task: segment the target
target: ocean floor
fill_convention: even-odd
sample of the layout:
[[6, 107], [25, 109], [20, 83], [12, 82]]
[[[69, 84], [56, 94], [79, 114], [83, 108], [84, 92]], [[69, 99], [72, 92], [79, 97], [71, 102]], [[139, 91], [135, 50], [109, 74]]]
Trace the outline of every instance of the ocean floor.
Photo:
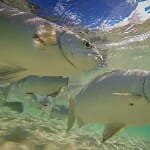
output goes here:
[[17, 113], [6, 108], [5, 110], [4, 107], [0, 113], [0, 150], [149, 150], [150, 146], [150, 142], [149, 138], [139, 136], [126, 133], [125, 131], [117, 134], [111, 139], [103, 143], [100, 142], [102, 130], [100, 127], [98, 130], [93, 130], [91, 126], [87, 126], [80, 129], [75, 127], [71, 131], [66, 134], [66, 126], [67, 116], [62, 114], [56, 113], [52, 113], [50, 118], [47, 114], [36, 113], [34, 114], [26, 113]]

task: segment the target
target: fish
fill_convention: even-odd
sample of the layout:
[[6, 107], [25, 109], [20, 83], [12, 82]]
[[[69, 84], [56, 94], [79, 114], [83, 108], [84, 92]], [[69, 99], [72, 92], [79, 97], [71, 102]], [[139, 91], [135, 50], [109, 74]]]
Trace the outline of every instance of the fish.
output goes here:
[[69, 78], [68, 77], [56, 76], [42, 76], [42, 77], [31, 75], [17, 81], [9, 84], [9, 85], [3, 87], [3, 93], [6, 100], [7, 101], [8, 101], [8, 97], [12, 89], [13, 91], [13, 93], [17, 93], [25, 95], [31, 96], [31, 98], [35, 100], [37, 102], [43, 105], [44, 106], [48, 106], [48, 104], [52, 103], [51, 97], [53, 98], [57, 96], [61, 91], [62, 89], [67, 91], [69, 82]]
[[0, 31], [2, 40], [0, 40], [0, 79], [1, 83], [5, 83], [18, 80], [25, 77], [30, 75], [45, 76], [69, 76], [81, 74], [95, 68], [99, 67], [102, 58], [99, 52], [94, 45], [93, 45], [87, 40], [70, 31], [65, 28], [56, 25], [48, 21], [28, 13], [21, 12], [17, 9], [0, 2]]
[[138, 126], [148, 124], [150, 124], [150, 120], [149, 116], [150, 112], [150, 71], [142, 70], [138, 70], [114, 70], [110, 72], [107, 72], [102, 75], [97, 76], [95, 79], [88, 83], [86, 87], [82, 89], [80, 93], [74, 98], [70, 98], [69, 103], [69, 109], [67, 127], [67, 132], [72, 128], [76, 118], [78, 123], [79, 127], [81, 127], [86, 124], [91, 123], [99, 123], [106, 124], [102, 134], [102, 141], [105, 142], [122, 129], [129, 126]]

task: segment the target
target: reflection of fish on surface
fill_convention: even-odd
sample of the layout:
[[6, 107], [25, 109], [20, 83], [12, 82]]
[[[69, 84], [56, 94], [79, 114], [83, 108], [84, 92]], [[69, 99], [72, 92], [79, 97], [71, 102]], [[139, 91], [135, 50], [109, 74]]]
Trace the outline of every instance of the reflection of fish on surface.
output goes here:
[[10, 84], [11, 85], [5, 86], [3, 92], [4, 90], [4, 96], [5, 94], [6, 101], [10, 102], [12, 100], [7, 100], [8, 97], [12, 89], [13, 93], [19, 94], [28, 95], [36, 102], [39, 103], [43, 106], [46, 107], [51, 111], [54, 105], [53, 99], [51, 98], [54, 98], [60, 93], [62, 89], [68, 89], [68, 85], [69, 79], [68, 77], [54, 76], [48, 77], [50, 76], [37, 77], [39, 76], [27, 76], [29, 77], [25, 77], [25, 78]]
[[134, 70], [129, 70], [123, 71], [117, 70], [115, 71], [109, 72], [96, 78], [84, 89], [75, 97], [75, 101], [70, 99], [70, 110], [68, 120], [68, 129], [69, 131], [72, 127], [76, 116], [78, 120], [80, 126], [86, 123], [102, 123], [107, 124], [103, 133], [103, 141], [105, 141], [111, 137], [122, 128], [126, 126], [135, 125], [150, 124], [150, 119], [148, 114], [150, 113], [150, 71]]
[[[87, 71], [96, 67], [100, 64], [101, 60], [101, 56], [94, 46], [90, 42], [67, 30], [62, 27], [61, 28], [43, 19], [38, 18], [31, 14], [23, 13], [0, 2], [0, 31], [2, 35], [4, 32], [3, 40], [0, 40], [1, 51], [0, 52], [0, 81], [9, 80], [17, 80], [29, 75], [50, 75], [54, 76], [73, 75], [81, 73]], [[7, 55], [11, 53], [13, 55]]]

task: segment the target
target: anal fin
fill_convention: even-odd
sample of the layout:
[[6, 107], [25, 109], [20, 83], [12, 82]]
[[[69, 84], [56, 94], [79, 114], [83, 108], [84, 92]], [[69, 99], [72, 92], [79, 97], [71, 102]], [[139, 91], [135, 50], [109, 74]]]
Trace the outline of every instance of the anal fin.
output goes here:
[[109, 123], [111, 124], [107, 124], [103, 132], [103, 142], [104, 142], [110, 138], [115, 134], [126, 125], [122, 123]]

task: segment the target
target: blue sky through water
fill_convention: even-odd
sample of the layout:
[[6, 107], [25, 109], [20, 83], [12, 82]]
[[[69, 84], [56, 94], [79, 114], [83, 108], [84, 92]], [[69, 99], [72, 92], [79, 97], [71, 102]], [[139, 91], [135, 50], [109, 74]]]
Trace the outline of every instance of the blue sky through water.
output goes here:
[[107, 21], [108, 24], [112, 25], [119, 22], [131, 14], [132, 11], [136, 8], [137, 4], [138, 3], [134, 0], [85, 0], [87, 1], [79, 0], [27, 0], [34, 4], [38, 6], [39, 8], [37, 12], [37, 15], [47, 18], [50, 20], [54, 20], [56, 23], [61, 25], [65, 24], [70, 25], [74, 24], [78, 24], [83, 26], [94, 27], [101, 26], [99, 25], [105, 22], [103, 21]]

